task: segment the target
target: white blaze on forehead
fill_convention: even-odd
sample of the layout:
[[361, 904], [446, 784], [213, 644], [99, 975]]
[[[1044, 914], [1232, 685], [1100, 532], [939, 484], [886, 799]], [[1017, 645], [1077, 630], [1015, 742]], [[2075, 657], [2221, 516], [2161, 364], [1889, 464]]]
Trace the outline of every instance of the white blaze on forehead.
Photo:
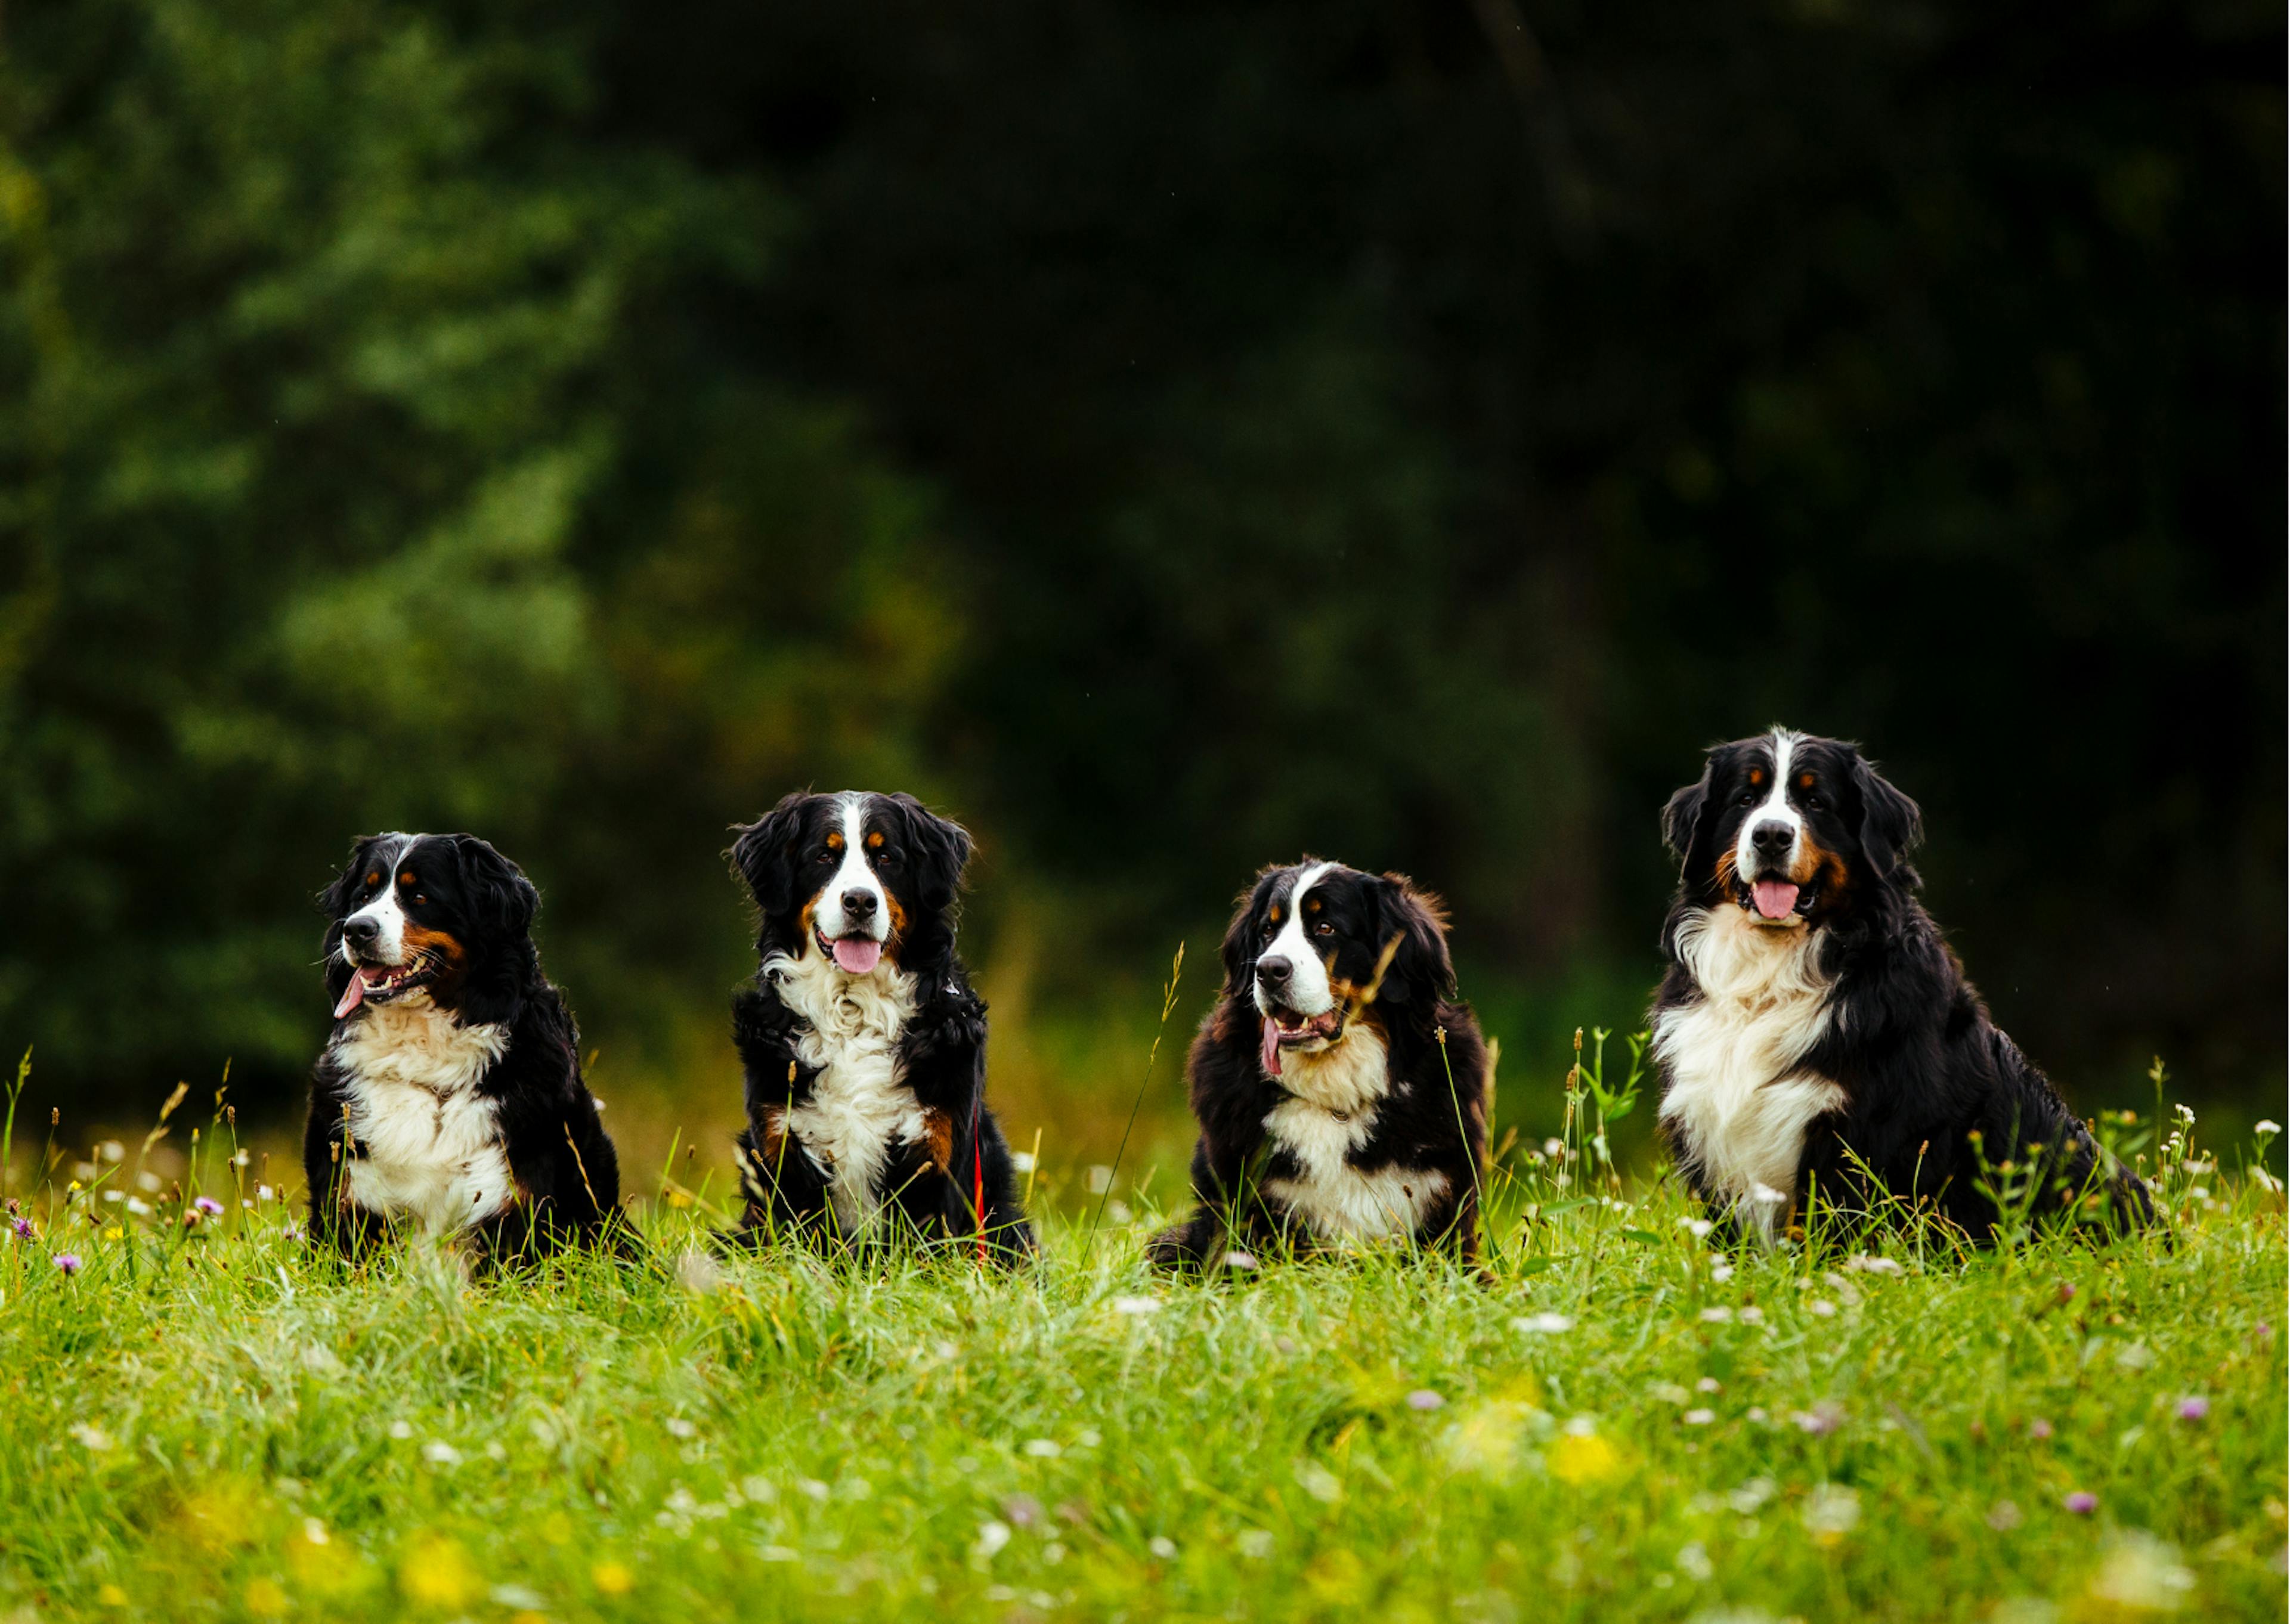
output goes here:
[[[1258, 958], [1284, 957], [1292, 962], [1293, 972], [1284, 1004], [1306, 1017], [1317, 1016], [1333, 1006], [1335, 1000], [1329, 982], [1327, 967], [1319, 948], [1306, 929], [1304, 906], [1307, 894], [1318, 882], [1341, 866], [1333, 862], [1321, 862], [1303, 868], [1288, 896], [1286, 917], [1274, 940], [1264, 948]], [[1260, 983], [1256, 996], [1259, 1012], [1269, 1013]]]
[[[887, 893], [870, 866], [865, 843], [865, 823], [869, 795], [854, 791], [840, 796], [839, 829], [844, 841], [843, 861], [822, 892], [814, 916], [819, 931], [830, 940], [854, 934], [878, 941], [886, 939], [890, 927]], [[847, 917], [842, 898], [852, 891], [870, 892], [876, 905], [868, 921], [856, 924]]]
[[1735, 851], [1736, 870], [1746, 882], [1758, 873], [1761, 863], [1750, 841], [1754, 831], [1762, 824], [1778, 820], [1786, 823], [1791, 830], [1790, 844], [1780, 860], [1785, 868], [1794, 867], [1798, 844], [1804, 832], [1804, 819], [1790, 801], [1788, 787], [1794, 751], [1800, 737], [1786, 729], [1775, 728], [1770, 737], [1774, 758], [1774, 778], [1768, 796], [1762, 804], [1751, 809], [1740, 827]]
[[[402, 840], [389, 849], [385, 865], [379, 852], [369, 868], [380, 867], [383, 876], [382, 887], [372, 899], [349, 915], [344, 924], [360, 918], [372, 918], [380, 927], [380, 935], [372, 950], [372, 958], [387, 965], [403, 962], [405, 916], [397, 894], [398, 868], [422, 836], [416, 835]], [[346, 933], [339, 951], [346, 963], [351, 959]]]

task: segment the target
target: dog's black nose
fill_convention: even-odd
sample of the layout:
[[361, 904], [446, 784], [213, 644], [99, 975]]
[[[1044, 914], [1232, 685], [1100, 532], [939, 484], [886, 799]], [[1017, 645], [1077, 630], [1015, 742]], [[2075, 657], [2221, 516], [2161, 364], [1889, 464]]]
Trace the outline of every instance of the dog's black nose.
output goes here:
[[1790, 849], [1794, 841], [1794, 831], [1790, 824], [1779, 820], [1769, 820], [1758, 824], [1751, 833], [1752, 849], [1761, 857], [1772, 858], [1781, 856]]
[[343, 933], [346, 940], [354, 948], [363, 949], [371, 948], [376, 944], [380, 935], [380, 926], [378, 921], [368, 917], [356, 917], [345, 924]]
[[846, 920], [855, 924], [872, 918], [877, 906], [876, 895], [870, 889], [853, 888], [843, 893], [841, 903]]
[[1257, 980], [1269, 991], [1284, 988], [1290, 982], [1293, 968], [1292, 962], [1285, 956], [1269, 956], [1259, 960], [1256, 968]]

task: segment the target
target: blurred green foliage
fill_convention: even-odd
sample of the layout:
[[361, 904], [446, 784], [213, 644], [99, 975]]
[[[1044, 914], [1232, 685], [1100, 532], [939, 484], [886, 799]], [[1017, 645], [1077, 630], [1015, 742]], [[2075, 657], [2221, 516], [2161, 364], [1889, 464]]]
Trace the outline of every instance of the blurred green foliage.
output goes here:
[[32, 0], [0, 20], [0, 1043], [36, 1042], [51, 1084], [140, 1092], [236, 1059], [244, 1089], [283, 1098], [323, 1030], [309, 897], [364, 829], [475, 828], [526, 863], [547, 893], [543, 942], [592, 1031], [661, 1061], [713, 1040], [746, 925], [717, 856], [726, 826], [801, 782], [913, 787], [982, 833], [973, 956], [1000, 965], [1005, 1008], [1147, 1013], [1174, 937], [1204, 946], [1251, 869], [1313, 847], [1448, 892], [1471, 990], [1506, 1011], [1646, 982], [1665, 875], [1652, 813], [1709, 742], [1776, 721], [1863, 738], [1931, 814], [1933, 895], [2006, 1022], [2083, 1098], [2134, 1091], [2134, 1057], [2172, 1052], [2198, 1092], [2279, 1088], [2283, 959], [2283, 19], [2254, 5], [1371, 4], [795, 7]]

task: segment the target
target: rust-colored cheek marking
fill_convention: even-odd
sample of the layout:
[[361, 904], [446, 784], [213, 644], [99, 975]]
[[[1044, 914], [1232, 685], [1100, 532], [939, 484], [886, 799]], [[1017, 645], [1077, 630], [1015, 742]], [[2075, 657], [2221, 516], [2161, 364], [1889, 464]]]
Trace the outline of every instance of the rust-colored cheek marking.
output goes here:
[[932, 1166], [941, 1173], [947, 1172], [951, 1164], [953, 1125], [950, 1116], [935, 1108], [925, 1108], [923, 1116], [925, 1145]]
[[806, 948], [817, 935], [815, 917], [818, 899], [815, 895], [804, 904], [799, 915], [800, 933]]
[[895, 961], [897, 957], [897, 947], [906, 934], [909, 923], [909, 915], [896, 894], [886, 887], [885, 891], [890, 930], [885, 947]]
[[1811, 884], [1817, 876], [1824, 877], [1833, 885], [1841, 883], [1844, 874], [1844, 865], [1837, 854], [1818, 844], [1808, 824], [1801, 834], [1798, 845], [1798, 860], [1790, 872], [1790, 881], [1801, 886]]
[[1715, 884], [1721, 889], [1730, 892], [1738, 884], [1737, 856], [1735, 849], [1730, 844], [1717, 856], [1714, 870]]
[[466, 960], [466, 950], [460, 940], [445, 931], [408, 924], [403, 930], [403, 940], [409, 949], [433, 958], [444, 968], [459, 970]]

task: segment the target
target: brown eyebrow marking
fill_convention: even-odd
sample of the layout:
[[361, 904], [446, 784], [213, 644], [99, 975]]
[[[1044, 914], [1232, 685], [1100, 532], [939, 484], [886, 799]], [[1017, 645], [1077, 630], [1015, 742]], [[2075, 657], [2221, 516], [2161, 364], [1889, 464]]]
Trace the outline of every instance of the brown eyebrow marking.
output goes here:
[[830, 851], [838, 851], [843, 850], [845, 843], [844, 837], [839, 831], [831, 831], [827, 835], [826, 844]]
[[1319, 912], [1322, 908], [1322, 904], [1318, 897], [1309, 898], [1305, 905], [1305, 912]]
[[1753, 787], [1761, 786], [1765, 778], [1764, 769], [1753, 768], [1749, 772], [1748, 777], [1750, 784]]
[[400, 883], [409, 884], [415, 884], [415, 876], [410, 868], [400, 874], [398, 877]]
[[879, 832], [868, 834], [865, 839], [866, 845], [870, 849], [879, 849], [885, 844], [885, 836]]
[[1810, 788], [1814, 787], [1816, 780], [1816, 774], [1809, 771], [1801, 774], [1799, 778], [1799, 787], [1803, 788]]
[[380, 884], [380, 874], [378, 869], [368, 872], [365, 877], [364, 884], [371, 885]]
[[1281, 916], [1282, 906], [1277, 901], [1270, 906], [1269, 916], [1269, 922], [1275, 924], [1278, 924]]

